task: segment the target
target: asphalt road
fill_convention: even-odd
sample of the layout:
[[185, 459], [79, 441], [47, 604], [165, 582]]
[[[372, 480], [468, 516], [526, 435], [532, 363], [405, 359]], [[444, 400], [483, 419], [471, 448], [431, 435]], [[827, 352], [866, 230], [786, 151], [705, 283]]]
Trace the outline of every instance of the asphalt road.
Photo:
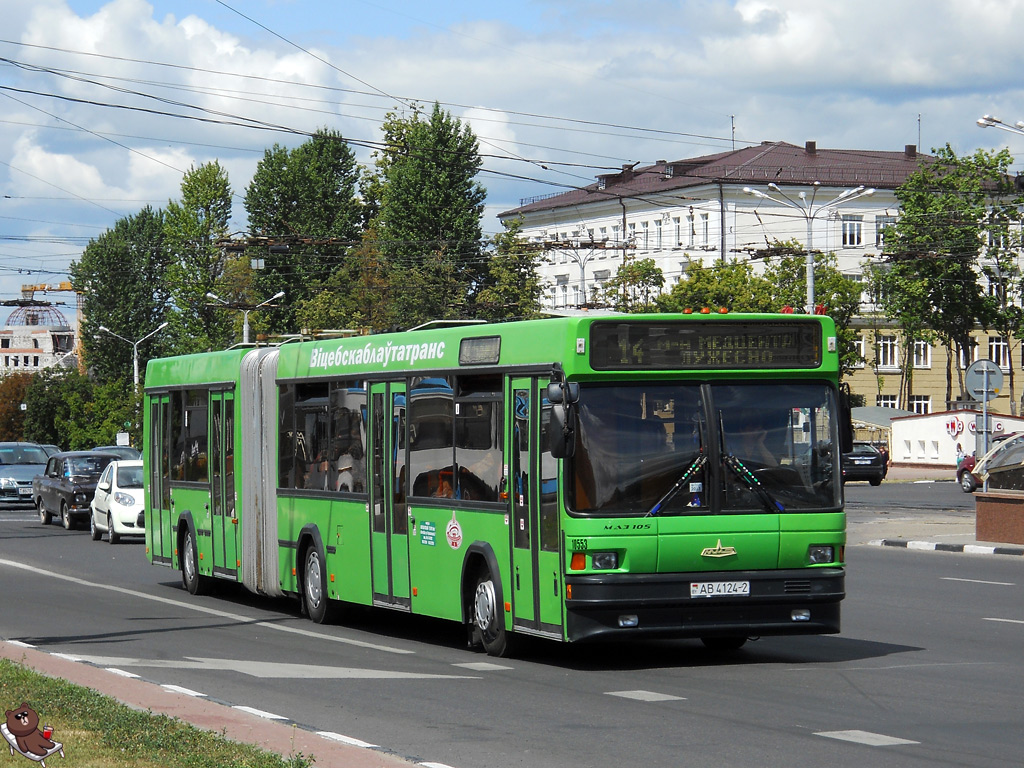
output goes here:
[[[716, 656], [692, 641], [585, 647], [533, 642], [517, 660], [497, 660], [465, 650], [461, 629], [446, 623], [355, 609], [337, 626], [319, 627], [298, 616], [297, 603], [261, 599], [231, 587], [197, 599], [182, 591], [177, 573], [147, 565], [142, 544], [93, 543], [86, 532], [43, 527], [29, 512], [0, 512], [0, 636], [66, 654], [384, 747], [403, 756], [460, 768], [491, 766], [758, 766], [999, 766], [1020, 763], [1020, 691], [1024, 685], [1024, 563], [1017, 559], [851, 546], [842, 635], [759, 641], [732, 655]], [[957, 487], [881, 486], [847, 487], [852, 515], [877, 503], [913, 507], [916, 494], [934, 494], [944, 505], [965, 496]]]

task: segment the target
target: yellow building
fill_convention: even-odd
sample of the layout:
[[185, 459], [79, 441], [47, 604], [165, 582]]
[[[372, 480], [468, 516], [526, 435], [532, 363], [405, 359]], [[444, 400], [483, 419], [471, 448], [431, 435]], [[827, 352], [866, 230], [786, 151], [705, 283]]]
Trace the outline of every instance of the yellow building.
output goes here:
[[[954, 360], [949, 367], [947, 351], [943, 345], [917, 341], [908, 352], [899, 329], [889, 324], [865, 328], [860, 320], [858, 352], [865, 362], [846, 378], [854, 395], [863, 395], [865, 406], [879, 406], [904, 409], [920, 415], [981, 406], [963, 390], [964, 374], [968, 365], [978, 359], [990, 359], [1003, 371], [1003, 385], [996, 397], [989, 401], [989, 409], [994, 413], [1021, 415], [1024, 390], [1024, 363], [1021, 340], [1001, 338], [997, 333], [978, 330], [971, 334], [975, 344], [971, 359]], [[947, 402], [947, 376], [951, 381], [951, 394]]]

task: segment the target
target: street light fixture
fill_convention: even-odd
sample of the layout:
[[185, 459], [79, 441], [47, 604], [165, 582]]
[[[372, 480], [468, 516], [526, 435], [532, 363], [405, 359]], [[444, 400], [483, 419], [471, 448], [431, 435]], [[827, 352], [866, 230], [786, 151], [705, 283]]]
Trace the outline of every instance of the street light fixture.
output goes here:
[[138, 390], [140, 379], [138, 350], [139, 344], [153, 336], [169, 324], [165, 321], [151, 332], [136, 341], [133, 341], [114, 332], [102, 325], [99, 326], [99, 330], [124, 341], [132, 345], [133, 349], [133, 380], [136, 392]]
[[875, 188], [865, 188], [863, 185], [843, 191], [830, 201], [815, 205], [815, 198], [821, 182], [816, 181], [812, 184], [813, 190], [809, 201], [806, 192], [802, 191], [798, 194], [799, 202], [789, 197], [776, 183], [772, 182], [767, 185], [778, 197], [773, 196], [749, 187], [744, 187], [743, 192], [759, 199], [764, 199], [798, 211], [805, 218], [807, 231], [806, 254], [806, 310], [808, 314], [814, 314], [815, 302], [813, 239], [813, 223], [816, 218], [842, 204], [856, 199], [874, 194]]
[[1012, 125], [1005, 123], [998, 118], [988, 115], [984, 115], [976, 121], [978, 126], [983, 128], [992, 127], [998, 128], [1002, 130], [1020, 135], [1024, 135], [1024, 121], [1019, 121]]
[[248, 317], [250, 311], [254, 311], [269, 305], [277, 299], [281, 298], [285, 295], [284, 291], [279, 291], [271, 297], [255, 305], [232, 302], [228, 302], [211, 292], [206, 293], [207, 298], [217, 301], [226, 308], [243, 310], [243, 344], [249, 344], [249, 322]]

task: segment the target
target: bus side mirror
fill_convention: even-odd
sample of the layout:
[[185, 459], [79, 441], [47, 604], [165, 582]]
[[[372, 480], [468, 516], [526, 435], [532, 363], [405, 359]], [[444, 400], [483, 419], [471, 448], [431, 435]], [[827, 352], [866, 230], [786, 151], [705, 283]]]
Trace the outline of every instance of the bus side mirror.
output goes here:
[[563, 405], [563, 407], [553, 406], [550, 412], [550, 423], [548, 431], [548, 450], [555, 459], [570, 458], [574, 455], [576, 441], [575, 436], [575, 409]]
[[840, 449], [842, 453], [850, 453], [853, 449], [853, 438], [852, 415], [851, 399], [849, 385], [844, 382], [839, 389], [839, 427]]

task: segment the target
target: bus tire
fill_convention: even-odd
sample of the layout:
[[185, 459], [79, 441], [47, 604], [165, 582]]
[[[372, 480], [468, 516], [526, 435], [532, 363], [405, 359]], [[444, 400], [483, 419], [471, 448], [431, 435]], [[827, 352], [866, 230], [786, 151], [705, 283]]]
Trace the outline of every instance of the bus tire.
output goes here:
[[317, 545], [312, 543], [306, 550], [303, 566], [303, 598], [306, 611], [312, 621], [318, 624], [329, 623], [332, 613], [328, 595], [324, 560]]
[[477, 578], [472, 597], [472, 622], [474, 639], [480, 643], [488, 655], [496, 657], [508, 657], [512, 651], [512, 640], [504, 625], [504, 616], [498, 604], [495, 580], [486, 568]]
[[191, 528], [186, 528], [181, 549], [180, 561], [183, 587], [192, 595], [200, 595], [206, 591], [205, 579], [199, 573], [198, 566], [197, 545]]
[[714, 652], [729, 652], [739, 650], [747, 641], [747, 637], [737, 636], [730, 636], [726, 637], [702, 637], [701, 640], [705, 647]]

